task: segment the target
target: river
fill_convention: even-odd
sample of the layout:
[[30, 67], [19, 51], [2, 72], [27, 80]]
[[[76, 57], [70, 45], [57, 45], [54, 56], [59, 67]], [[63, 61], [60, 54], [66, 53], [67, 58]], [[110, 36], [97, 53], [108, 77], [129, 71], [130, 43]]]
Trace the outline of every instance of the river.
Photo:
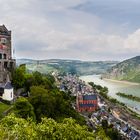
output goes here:
[[121, 97], [116, 95], [117, 92], [122, 92], [128, 94], [132, 94], [134, 96], [140, 97], [140, 85], [137, 85], [128, 83], [113, 81], [111, 81], [104, 79], [101, 80], [100, 77], [102, 76], [98, 75], [89, 75], [87, 76], [81, 76], [80, 79], [84, 80], [86, 82], [94, 82], [94, 83], [99, 85], [108, 87], [109, 91], [108, 95], [112, 97], [117, 99], [119, 101], [123, 103], [132, 108], [134, 107], [138, 109], [140, 112], [140, 102], [133, 101], [128, 99], [124, 98]]

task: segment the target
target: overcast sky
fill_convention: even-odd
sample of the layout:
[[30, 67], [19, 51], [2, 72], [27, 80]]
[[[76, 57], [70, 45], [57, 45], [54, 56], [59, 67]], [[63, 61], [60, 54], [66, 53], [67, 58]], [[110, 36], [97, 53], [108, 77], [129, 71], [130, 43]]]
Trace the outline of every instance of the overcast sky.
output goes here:
[[135, 56], [140, 54], [140, 0], [0, 0], [0, 24], [5, 24], [9, 30], [12, 30], [12, 36], [13, 48], [15, 48], [16, 56], [18, 58], [48, 59], [53, 58], [58, 59], [75, 59], [95, 61], [96, 60], [121, 60]]

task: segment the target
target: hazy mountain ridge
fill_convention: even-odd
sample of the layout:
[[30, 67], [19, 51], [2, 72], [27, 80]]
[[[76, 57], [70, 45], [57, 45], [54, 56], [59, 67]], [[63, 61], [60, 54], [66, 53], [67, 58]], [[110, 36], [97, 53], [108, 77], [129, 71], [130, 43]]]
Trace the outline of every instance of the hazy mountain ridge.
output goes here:
[[110, 69], [108, 71], [106, 75], [104, 76], [107, 78], [119, 80], [124, 80], [132, 82], [136, 82], [140, 83], [140, 56], [136, 56], [136, 57], [129, 59], [117, 64]]
[[17, 65], [24, 64], [26, 64], [27, 69], [30, 71], [38, 71], [42, 73], [48, 73], [53, 71], [64, 72], [68, 72], [75, 73], [81, 75], [96, 74], [100, 74], [104, 73], [110, 68], [119, 62], [115, 61], [97, 61], [93, 62], [89, 61], [73, 60], [54, 59], [42, 60], [23, 59], [17, 59]]

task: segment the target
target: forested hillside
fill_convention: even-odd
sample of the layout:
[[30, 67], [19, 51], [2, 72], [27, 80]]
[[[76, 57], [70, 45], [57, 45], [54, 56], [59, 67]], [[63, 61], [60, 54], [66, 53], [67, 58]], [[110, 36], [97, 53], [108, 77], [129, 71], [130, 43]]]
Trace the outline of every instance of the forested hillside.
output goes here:
[[89, 61], [71, 60], [52, 59], [48, 60], [38, 60], [22, 59], [18, 59], [17, 62], [18, 65], [22, 64], [26, 64], [27, 69], [30, 71], [38, 71], [42, 73], [49, 73], [53, 71], [56, 71], [60, 73], [69, 73], [81, 75], [96, 74], [100, 74], [104, 73], [110, 68], [119, 62], [115, 61], [98, 61], [93, 62]]
[[129, 59], [117, 64], [110, 69], [104, 76], [108, 78], [120, 80], [124, 80], [132, 82], [136, 82], [140, 83], [140, 56], [139, 56]]

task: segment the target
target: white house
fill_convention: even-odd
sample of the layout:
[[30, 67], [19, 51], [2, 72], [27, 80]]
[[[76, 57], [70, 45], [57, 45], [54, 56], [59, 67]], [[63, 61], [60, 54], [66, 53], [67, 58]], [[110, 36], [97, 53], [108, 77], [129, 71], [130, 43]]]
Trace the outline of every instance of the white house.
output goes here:
[[12, 85], [11, 86], [11, 82], [7, 82], [6, 84], [0, 84], [0, 97], [4, 100], [8, 101], [12, 101], [14, 98], [14, 89]]

